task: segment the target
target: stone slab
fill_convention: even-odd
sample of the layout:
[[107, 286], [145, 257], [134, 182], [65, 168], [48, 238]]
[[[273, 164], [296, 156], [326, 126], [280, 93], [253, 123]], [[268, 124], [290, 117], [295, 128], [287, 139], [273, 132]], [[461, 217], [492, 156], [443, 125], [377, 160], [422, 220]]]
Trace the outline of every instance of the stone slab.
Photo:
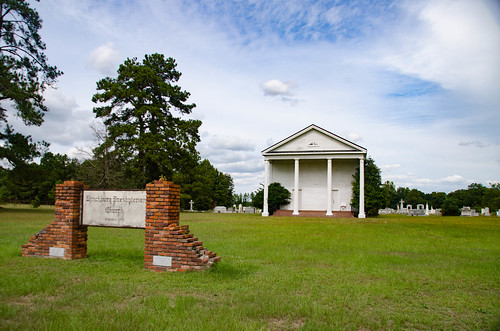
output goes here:
[[153, 265], [169, 267], [173, 266], [172, 265], [172, 257], [164, 256], [153, 256]]
[[82, 224], [90, 226], [124, 227], [141, 228], [145, 228], [146, 204], [146, 191], [108, 191], [86, 190], [83, 193]]
[[54, 257], [64, 257], [65, 255], [65, 248], [59, 247], [49, 247], [49, 256]]

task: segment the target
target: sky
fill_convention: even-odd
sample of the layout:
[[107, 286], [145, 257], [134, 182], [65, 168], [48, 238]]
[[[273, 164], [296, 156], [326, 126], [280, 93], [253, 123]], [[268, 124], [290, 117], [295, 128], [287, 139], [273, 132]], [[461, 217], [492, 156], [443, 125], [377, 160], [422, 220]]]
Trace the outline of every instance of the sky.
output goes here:
[[162, 53], [175, 59], [182, 76], [177, 85], [191, 93], [190, 101], [198, 105], [188, 117], [201, 120], [199, 151], [202, 158], [207, 159], [219, 170], [232, 176], [236, 193], [249, 193], [258, 189], [263, 180], [264, 164], [260, 151], [313, 124], [364, 147], [380, 168], [383, 181], [393, 181], [396, 186], [415, 188], [428, 193], [435, 191], [451, 192], [475, 182], [487, 185], [500, 181], [500, 3], [494, 0], [371, 1], [245, 0], [200, 0], [196, 1], [122, 0], [43, 0], [39, 2], [30, 1], [43, 20], [42, 34], [49, 62], [64, 72], [55, 88], [45, 91], [45, 100], [49, 110], [41, 127], [22, 127], [14, 116], [8, 119], [20, 131], [50, 143], [50, 151], [82, 158], [80, 151], [96, 144], [90, 126], [97, 121], [93, 112], [92, 95], [96, 93], [96, 82], [105, 77], [116, 77], [117, 67], [128, 58], [143, 59], [145, 54]]

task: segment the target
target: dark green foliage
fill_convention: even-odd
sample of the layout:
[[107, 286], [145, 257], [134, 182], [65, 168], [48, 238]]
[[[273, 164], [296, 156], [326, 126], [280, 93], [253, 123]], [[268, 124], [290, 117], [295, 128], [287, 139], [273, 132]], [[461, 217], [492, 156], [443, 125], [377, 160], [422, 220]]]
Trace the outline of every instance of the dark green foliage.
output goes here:
[[31, 204], [33, 208], [37, 208], [40, 207], [41, 204], [40, 199], [37, 195], [31, 202]]
[[10, 170], [3, 169], [0, 173], [0, 185], [2, 188], [0, 191], [0, 201], [32, 203], [33, 205], [48, 204], [53, 204], [55, 195], [55, 184], [75, 177], [79, 164], [77, 160], [71, 159], [64, 155], [48, 152], [43, 155], [40, 164], [32, 163], [21, 164]]
[[428, 203], [429, 207], [440, 208], [442, 205], [446, 197], [446, 193], [442, 192], [438, 192], [426, 193], [420, 191], [416, 189], [412, 189], [405, 187], [399, 187], [395, 190], [393, 182], [387, 182], [382, 185], [382, 189], [384, 193], [385, 201], [386, 202], [384, 206], [396, 209], [400, 204], [401, 198], [404, 202], [404, 206], [409, 205], [415, 206], [419, 204], [424, 204]]
[[184, 209], [189, 209], [189, 201], [193, 200], [195, 210], [208, 210], [212, 209], [216, 206], [231, 206], [234, 186], [233, 181], [230, 175], [222, 173], [212, 166], [208, 160], [204, 160], [188, 171], [181, 172], [174, 174], [173, 181], [181, 186], [181, 207]]
[[161, 174], [170, 179], [177, 172], [182, 171], [194, 166], [199, 158], [195, 146], [200, 140], [198, 130], [201, 124], [200, 120], [184, 120], [173, 115], [173, 110], [177, 111], [181, 115], [190, 114], [195, 105], [186, 103], [190, 93], [182, 90], [176, 83], [180, 79], [181, 73], [175, 69], [177, 65], [174, 59], [165, 57], [161, 54], [146, 55], [142, 63], [135, 58], [126, 60], [118, 69], [118, 78], [107, 77], [97, 82], [97, 92], [91, 100], [96, 103], [102, 103], [106, 105], [94, 108], [95, 116], [103, 119], [108, 131], [107, 139], [120, 160], [125, 171], [126, 178], [133, 180], [132, 186], [143, 188], [146, 183], [158, 178]]
[[[282, 205], [286, 205], [290, 202], [291, 194], [288, 190], [279, 183], [275, 182], [268, 185], [268, 211], [271, 216], [275, 211], [279, 210]], [[252, 205], [257, 208], [263, 209], [264, 197], [264, 188], [262, 187], [256, 191], [252, 201]]]
[[[500, 187], [499, 183], [491, 184], [490, 189], [481, 184], [475, 183], [471, 183], [466, 190], [463, 189], [452, 192], [447, 195], [443, 205], [443, 211], [443, 215], [453, 215], [460, 214], [459, 209], [465, 206], [469, 206], [479, 212], [483, 207], [489, 207], [491, 213], [500, 209]], [[444, 209], [446, 205], [446, 212]]]
[[[263, 187], [260, 187], [254, 194], [252, 201], [252, 206], [254, 206], [256, 208], [263, 209], [264, 195], [264, 191]], [[262, 183], [261, 185], [263, 186]]]
[[445, 192], [433, 192], [429, 194], [425, 194], [425, 198], [429, 205], [435, 208], [441, 208], [447, 196]]
[[[369, 157], [364, 163], [365, 172], [364, 177], [365, 178], [364, 185], [365, 211], [366, 215], [370, 217], [378, 215], [378, 210], [385, 207], [384, 204], [386, 200], [382, 187], [380, 170], [376, 165], [373, 159]], [[359, 168], [357, 168], [353, 176], [354, 180], [352, 182], [352, 195], [351, 204], [354, 208], [359, 210]]]
[[48, 144], [44, 142], [40, 143], [33, 143], [31, 136], [25, 136], [19, 133], [15, 133], [9, 125], [6, 125], [5, 131], [0, 133], [0, 139], [3, 143], [3, 146], [0, 146], [0, 159], [4, 159], [8, 161], [13, 168], [24, 165], [33, 160], [33, 158], [38, 157], [48, 148]]
[[482, 206], [487, 207], [489, 207], [492, 212], [496, 211], [500, 209], [500, 183], [496, 183], [491, 185], [491, 188], [486, 189], [482, 198]]
[[3, 132], [0, 136], [0, 158], [8, 161], [12, 166], [16, 166], [20, 160], [30, 160], [34, 157], [39, 156], [38, 145], [31, 142], [31, 138], [13, 132], [7, 123], [7, 117], [6, 113], [8, 106], [12, 105], [16, 111], [16, 115], [22, 119], [25, 125], [42, 125], [44, 113], [48, 110], [43, 103], [43, 92], [47, 87], [55, 82], [56, 78], [62, 74], [56, 67], [48, 65], [46, 56], [43, 52], [46, 48], [38, 31], [42, 26], [42, 22], [36, 10], [30, 8], [28, 2], [21, 0], [0, 0], [0, 126]]
[[383, 199], [384, 199], [384, 203], [383, 206], [389, 207], [393, 204], [393, 200], [396, 194], [396, 190], [395, 185], [394, 183], [390, 181], [386, 181], [381, 187]]
[[445, 200], [441, 208], [442, 215], [445, 216], [456, 216], [460, 215], [460, 209], [461, 207], [457, 198], [453, 197], [453, 195], [449, 195]]

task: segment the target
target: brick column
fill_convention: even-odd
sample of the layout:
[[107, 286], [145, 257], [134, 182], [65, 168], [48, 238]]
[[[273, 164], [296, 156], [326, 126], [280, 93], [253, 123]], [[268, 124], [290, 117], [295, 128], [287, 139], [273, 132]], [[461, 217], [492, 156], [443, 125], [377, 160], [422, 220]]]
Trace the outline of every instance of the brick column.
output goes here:
[[146, 208], [145, 237], [145, 249], [144, 264], [145, 268], [157, 271], [182, 271], [206, 269], [221, 259], [214, 253], [205, 249], [202, 245], [203, 243], [196, 238], [190, 233], [188, 225], [179, 226], [180, 198], [180, 187], [170, 182], [159, 180], [145, 186], [147, 195]]
[[56, 184], [56, 196], [54, 221], [44, 229], [34, 236], [31, 237], [28, 244], [22, 245], [22, 256], [36, 256], [62, 258], [68, 260], [87, 258], [87, 226], [80, 225], [81, 202], [81, 196], [83, 188], [83, 183], [76, 181], [66, 181], [62, 184]]

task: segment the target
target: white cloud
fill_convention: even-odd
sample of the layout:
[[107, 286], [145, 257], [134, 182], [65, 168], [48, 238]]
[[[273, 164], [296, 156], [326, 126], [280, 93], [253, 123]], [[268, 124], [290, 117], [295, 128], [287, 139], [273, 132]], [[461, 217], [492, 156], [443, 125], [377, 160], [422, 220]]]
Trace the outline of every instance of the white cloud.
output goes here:
[[67, 121], [72, 118], [73, 110], [77, 109], [78, 105], [76, 100], [74, 96], [68, 93], [63, 92], [56, 89], [50, 88], [45, 91], [44, 96], [45, 100], [45, 104], [49, 110], [45, 117], [46, 120], [63, 123]]
[[440, 180], [441, 181], [447, 183], [458, 183], [465, 182], [465, 179], [460, 175], [452, 175], [447, 177], [446, 177]]
[[118, 64], [120, 60], [120, 54], [115, 48], [114, 43], [109, 42], [96, 48], [89, 54], [87, 61], [88, 64], [94, 69], [105, 75], [111, 75], [115, 73], [118, 68]]
[[296, 87], [296, 83], [292, 81], [283, 82], [277, 79], [271, 79], [261, 84], [261, 88], [263, 91], [265, 96], [280, 97], [282, 101], [289, 102], [293, 104], [297, 104], [300, 99], [294, 98], [295, 93], [294, 91]]
[[406, 2], [403, 9], [407, 11], [406, 21], [401, 21], [395, 32], [389, 32], [394, 37], [387, 40], [393, 45], [385, 44], [383, 60], [389, 66], [405, 74], [414, 75], [422, 79], [438, 83], [445, 88], [472, 94], [481, 98], [485, 97], [498, 99], [498, 91], [500, 87], [500, 66], [497, 58], [500, 53], [500, 28], [488, 6], [483, 1], [471, 0], [438, 0], [440, 1]]
[[264, 92], [264, 95], [271, 96], [284, 95], [286, 96], [291, 94], [290, 85], [289, 83], [286, 83], [276, 79], [273, 79], [262, 83], [262, 88]]

